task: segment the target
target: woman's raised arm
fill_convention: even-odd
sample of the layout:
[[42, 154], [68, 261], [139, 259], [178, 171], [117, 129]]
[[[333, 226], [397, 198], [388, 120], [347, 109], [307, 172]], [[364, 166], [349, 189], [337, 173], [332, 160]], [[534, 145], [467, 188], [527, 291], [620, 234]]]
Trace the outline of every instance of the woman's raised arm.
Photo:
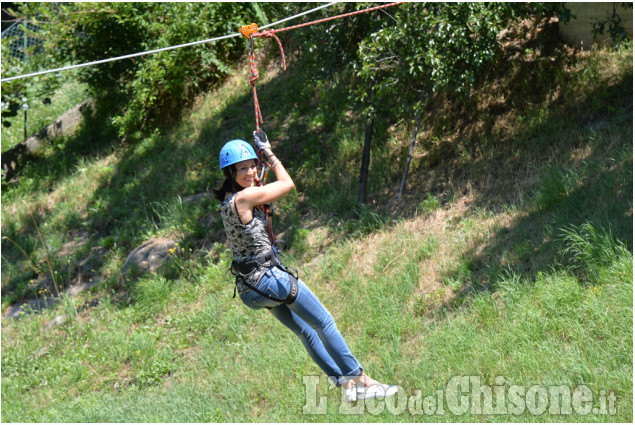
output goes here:
[[[242, 219], [244, 215], [251, 220], [251, 211], [254, 206], [274, 202], [278, 200], [293, 190], [294, 186], [293, 181], [281, 162], [274, 154], [263, 130], [259, 132], [254, 132], [254, 136], [257, 147], [262, 150], [276, 177], [276, 181], [262, 186], [255, 186], [247, 187], [237, 194], [236, 201], [238, 212]], [[242, 172], [249, 172], [249, 169], [242, 170], [240, 165], [237, 170], [238, 175]], [[244, 166], [250, 168], [249, 164]]]

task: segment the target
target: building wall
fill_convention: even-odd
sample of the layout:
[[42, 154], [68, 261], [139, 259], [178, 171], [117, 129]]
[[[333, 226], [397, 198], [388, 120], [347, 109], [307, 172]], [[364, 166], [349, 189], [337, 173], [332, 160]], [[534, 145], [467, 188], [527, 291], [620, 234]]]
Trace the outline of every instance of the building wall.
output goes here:
[[586, 2], [582, 3], [574, 2], [568, 2], [566, 5], [576, 17], [566, 24], [560, 23], [559, 28], [560, 36], [566, 43], [576, 47], [589, 48], [593, 43], [611, 42], [610, 37], [606, 28], [603, 35], [599, 35], [594, 41], [592, 30], [595, 22], [606, 19], [613, 13], [614, 5], [616, 11], [622, 19], [622, 23], [631, 39], [633, 34], [633, 8], [626, 9], [621, 6], [621, 2], [614, 3], [610, 2], [599, 3], [597, 2]]

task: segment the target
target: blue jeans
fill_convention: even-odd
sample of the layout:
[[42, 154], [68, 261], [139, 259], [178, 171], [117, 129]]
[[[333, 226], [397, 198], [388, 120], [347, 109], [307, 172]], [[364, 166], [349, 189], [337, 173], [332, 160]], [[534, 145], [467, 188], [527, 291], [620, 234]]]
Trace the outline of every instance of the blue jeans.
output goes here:
[[[295, 301], [290, 304], [276, 302], [251, 290], [239, 295], [245, 305], [253, 309], [269, 308], [272, 314], [299, 337], [311, 357], [315, 362], [337, 385], [341, 385], [350, 377], [358, 375], [364, 370], [351, 352], [335, 323], [332, 316], [303, 282], [298, 279], [298, 295]], [[287, 273], [275, 267], [271, 267], [262, 278], [258, 284], [257, 289], [278, 299], [285, 299], [290, 291], [290, 280]]]

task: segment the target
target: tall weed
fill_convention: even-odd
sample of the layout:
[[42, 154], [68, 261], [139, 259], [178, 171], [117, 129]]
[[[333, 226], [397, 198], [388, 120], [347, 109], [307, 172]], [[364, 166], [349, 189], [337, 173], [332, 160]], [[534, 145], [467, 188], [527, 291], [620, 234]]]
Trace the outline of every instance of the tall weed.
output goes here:
[[586, 222], [578, 226], [569, 226], [562, 229], [562, 237], [565, 247], [562, 252], [571, 262], [570, 268], [587, 274], [592, 281], [596, 281], [598, 277], [598, 269], [609, 265], [622, 255], [628, 254], [626, 247], [621, 241], [615, 239], [611, 231], [610, 227], [606, 228]]

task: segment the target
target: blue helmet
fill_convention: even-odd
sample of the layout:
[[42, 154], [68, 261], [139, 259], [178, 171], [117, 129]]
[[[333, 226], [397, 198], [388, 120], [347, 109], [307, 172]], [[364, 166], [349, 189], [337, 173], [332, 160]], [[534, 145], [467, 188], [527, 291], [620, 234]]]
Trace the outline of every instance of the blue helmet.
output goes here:
[[257, 159], [256, 153], [250, 144], [243, 140], [238, 139], [227, 142], [220, 151], [219, 159], [220, 165], [220, 169], [223, 169], [228, 166], [243, 161], [253, 159]]

